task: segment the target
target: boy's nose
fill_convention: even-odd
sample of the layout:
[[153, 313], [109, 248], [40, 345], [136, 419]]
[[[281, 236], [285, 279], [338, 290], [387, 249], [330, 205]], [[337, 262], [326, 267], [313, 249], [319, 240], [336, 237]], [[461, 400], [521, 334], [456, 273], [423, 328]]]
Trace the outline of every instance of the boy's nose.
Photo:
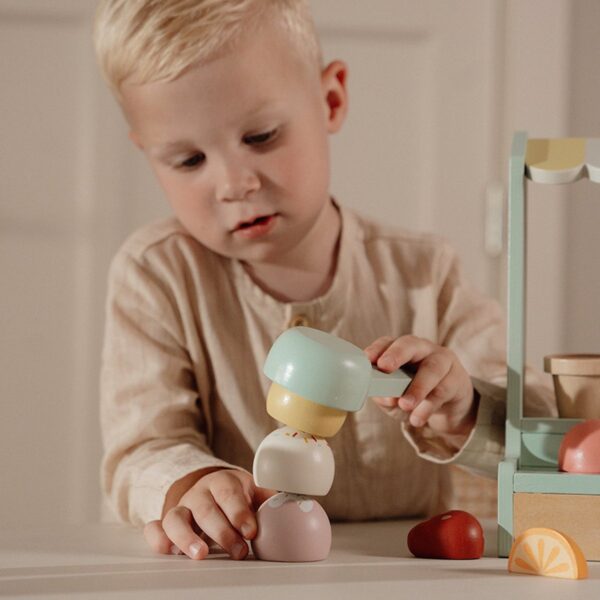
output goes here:
[[245, 200], [252, 193], [257, 191], [260, 187], [260, 180], [256, 173], [248, 166], [228, 164], [223, 166], [216, 188], [216, 197], [217, 201], [221, 202]]

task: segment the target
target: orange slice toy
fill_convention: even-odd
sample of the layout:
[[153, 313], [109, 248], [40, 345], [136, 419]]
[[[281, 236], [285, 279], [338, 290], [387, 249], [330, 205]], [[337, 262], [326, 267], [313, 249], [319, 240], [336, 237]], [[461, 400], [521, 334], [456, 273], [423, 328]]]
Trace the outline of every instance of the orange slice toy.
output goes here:
[[583, 579], [588, 577], [588, 569], [585, 557], [576, 542], [568, 536], [556, 530], [548, 528], [530, 528], [519, 535], [513, 544], [508, 561], [508, 572], [569, 579]]

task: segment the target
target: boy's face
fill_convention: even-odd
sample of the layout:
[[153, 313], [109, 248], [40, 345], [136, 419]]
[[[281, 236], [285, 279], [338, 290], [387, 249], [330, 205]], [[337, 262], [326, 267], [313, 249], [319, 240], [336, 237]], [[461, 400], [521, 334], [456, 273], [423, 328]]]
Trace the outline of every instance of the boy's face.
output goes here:
[[335, 212], [329, 200], [329, 154], [328, 135], [341, 127], [346, 111], [345, 66], [337, 60], [322, 71], [299, 58], [291, 45], [275, 27], [264, 27], [256, 34], [241, 40], [234, 50], [190, 70], [174, 81], [123, 86], [123, 108], [131, 126], [131, 137], [146, 155], [178, 219], [197, 240], [219, 254], [252, 262], [274, 262], [296, 247]]

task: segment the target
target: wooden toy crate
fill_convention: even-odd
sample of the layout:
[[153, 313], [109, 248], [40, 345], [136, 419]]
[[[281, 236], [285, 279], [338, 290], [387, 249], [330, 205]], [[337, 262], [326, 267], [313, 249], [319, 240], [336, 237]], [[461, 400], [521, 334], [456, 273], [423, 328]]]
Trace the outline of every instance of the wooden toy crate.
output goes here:
[[514, 538], [529, 527], [550, 527], [570, 535], [579, 544], [588, 560], [600, 560], [600, 474], [589, 475], [559, 472], [558, 467], [558, 451], [564, 435], [579, 419], [558, 419], [523, 418], [524, 377], [525, 372], [526, 211], [527, 178], [539, 183], [567, 184], [586, 176], [600, 184], [600, 139], [569, 138], [528, 140], [526, 132], [519, 132], [514, 135], [510, 160], [509, 187], [508, 328], [508, 353], [507, 410], [505, 459], [500, 463], [498, 473], [498, 554], [505, 557], [509, 555]]

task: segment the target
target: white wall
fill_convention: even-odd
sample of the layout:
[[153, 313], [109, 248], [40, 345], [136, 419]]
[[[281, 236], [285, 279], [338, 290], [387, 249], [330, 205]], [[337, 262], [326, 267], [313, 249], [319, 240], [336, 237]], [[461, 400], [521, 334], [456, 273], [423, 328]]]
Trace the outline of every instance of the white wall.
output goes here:
[[[582, 181], [575, 185], [566, 215], [567, 239], [566, 264], [567, 280], [563, 292], [566, 309], [564, 326], [565, 330], [564, 352], [591, 352], [600, 353], [600, 271], [600, 185]], [[573, 3], [571, 68], [569, 117], [571, 135], [600, 137], [600, 3], [596, 0], [579, 0]]]

